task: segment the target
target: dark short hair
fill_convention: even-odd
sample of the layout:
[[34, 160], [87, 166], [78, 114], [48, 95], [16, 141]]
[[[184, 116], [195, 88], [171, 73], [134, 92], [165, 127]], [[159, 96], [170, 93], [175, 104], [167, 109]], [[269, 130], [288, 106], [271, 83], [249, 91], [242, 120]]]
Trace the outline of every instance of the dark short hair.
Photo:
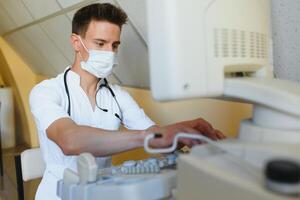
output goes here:
[[128, 18], [127, 15], [122, 9], [115, 6], [109, 3], [96, 3], [80, 8], [75, 14], [72, 21], [72, 33], [74, 33], [80, 35], [84, 37], [89, 25], [92, 20], [101, 21], [105, 21], [118, 25], [121, 29], [124, 24], [126, 23]]

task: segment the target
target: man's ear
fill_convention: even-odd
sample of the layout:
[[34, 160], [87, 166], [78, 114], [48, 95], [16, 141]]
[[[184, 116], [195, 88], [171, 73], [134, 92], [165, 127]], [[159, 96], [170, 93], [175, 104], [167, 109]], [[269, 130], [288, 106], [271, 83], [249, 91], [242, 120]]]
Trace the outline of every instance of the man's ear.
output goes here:
[[71, 44], [73, 48], [76, 52], [80, 51], [81, 45], [81, 44], [77, 35], [75, 34], [71, 34], [70, 39]]

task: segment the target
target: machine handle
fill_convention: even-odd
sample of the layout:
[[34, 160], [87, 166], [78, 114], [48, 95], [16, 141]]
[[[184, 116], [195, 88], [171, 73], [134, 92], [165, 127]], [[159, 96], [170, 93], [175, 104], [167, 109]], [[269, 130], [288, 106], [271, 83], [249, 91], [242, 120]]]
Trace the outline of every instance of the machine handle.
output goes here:
[[144, 148], [147, 153], [155, 154], [164, 153], [170, 153], [176, 150], [176, 146], [177, 148], [179, 138], [183, 138], [196, 139], [202, 141], [204, 141], [208, 143], [213, 144], [216, 146], [218, 146], [213, 143], [216, 143], [215, 142], [208, 138], [202, 135], [199, 135], [187, 133], [179, 133], [174, 137], [172, 146], [168, 148], [151, 148], [149, 145], [149, 141], [153, 139], [154, 138], [158, 138], [156, 137], [160, 135], [156, 133], [154, 133], [152, 134], [147, 135], [144, 141]]

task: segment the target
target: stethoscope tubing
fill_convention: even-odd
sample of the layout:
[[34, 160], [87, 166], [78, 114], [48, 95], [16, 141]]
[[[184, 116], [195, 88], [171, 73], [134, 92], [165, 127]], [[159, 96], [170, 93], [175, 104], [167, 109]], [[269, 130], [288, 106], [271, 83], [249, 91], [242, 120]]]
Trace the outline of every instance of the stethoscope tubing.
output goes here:
[[[120, 112], [121, 116], [120, 116], [116, 113], [113, 115], [116, 116], [122, 123], [123, 121], [122, 111], [120, 106], [116, 98], [116, 96], [114, 92], [111, 87], [110, 87], [106, 78], [104, 78], [104, 83], [100, 84], [99, 89], [98, 88], [96, 95], [100, 89], [104, 87], [108, 89], [109, 90], [117, 105]], [[71, 116], [71, 108], [70, 93], [68, 88], [67, 77], [68, 72], [72, 69], [70, 68], [68, 68], [64, 73], [64, 83], [65, 91], [67, 95], [68, 99], [68, 109], [67, 111], [69, 116]], [[105, 112], [108, 112], [108, 109], [104, 109], [99, 107], [97, 103], [97, 97], [96, 99], [96, 106], [101, 110]]]

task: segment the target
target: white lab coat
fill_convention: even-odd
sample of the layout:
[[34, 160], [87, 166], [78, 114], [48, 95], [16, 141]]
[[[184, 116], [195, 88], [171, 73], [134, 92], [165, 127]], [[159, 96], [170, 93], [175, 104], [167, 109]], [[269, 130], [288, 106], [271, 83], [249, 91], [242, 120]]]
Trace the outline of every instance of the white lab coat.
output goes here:
[[[65, 90], [63, 73], [52, 79], [43, 81], [33, 88], [30, 95], [30, 107], [34, 117], [37, 126], [40, 145], [43, 157], [46, 164], [46, 169], [36, 194], [36, 200], [52, 200], [59, 199], [56, 195], [56, 189], [57, 181], [63, 178], [63, 172], [65, 168], [70, 168], [77, 172], [76, 164], [77, 156], [65, 156], [59, 146], [47, 137], [46, 130], [55, 120], [62, 118], [71, 118], [76, 124], [111, 130], [118, 130], [120, 124], [120, 120], [114, 116], [114, 112], [120, 115], [120, 111], [110, 92], [105, 88], [101, 88], [96, 97], [98, 105], [102, 108], [108, 109], [108, 112], [104, 112], [97, 108], [93, 109], [87, 96], [80, 86], [80, 76], [74, 72], [70, 70], [67, 76], [67, 81], [70, 95], [71, 105], [71, 116], [67, 114], [68, 104], [68, 99]], [[127, 92], [117, 85], [111, 85], [122, 111], [124, 125], [129, 129], [143, 130], [155, 124], [148, 118], [144, 112], [136, 103]], [[111, 163], [111, 157], [96, 158], [99, 168], [108, 167]]]

